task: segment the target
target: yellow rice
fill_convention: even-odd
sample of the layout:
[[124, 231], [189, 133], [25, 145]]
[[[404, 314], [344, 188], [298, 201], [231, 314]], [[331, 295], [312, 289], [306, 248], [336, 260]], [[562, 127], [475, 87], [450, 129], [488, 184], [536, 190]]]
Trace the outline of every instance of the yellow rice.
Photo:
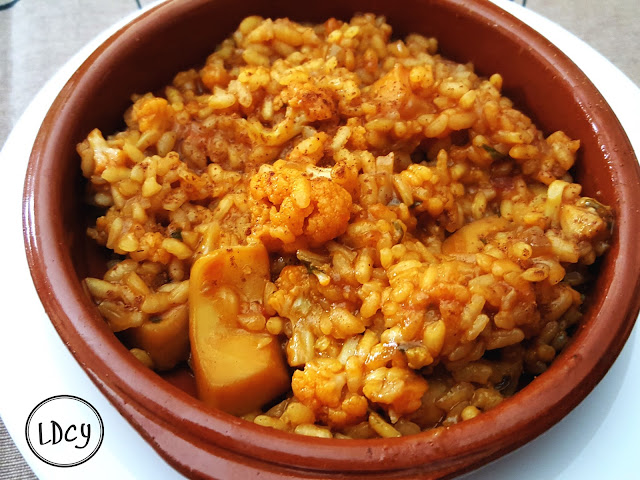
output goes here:
[[[612, 219], [608, 208], [582, 194], [569, 173], [581, 143], [558, 131], [546, 136], [501, 93], [502, 76], [478, 77], [470, 64], [458, 64], [437, 55], [437, 40], [414, 34], [395, 40], [384, 18], [365, 13], [346, 23], [332, 18], [321, 25], [303, 25], [284, 19], [247, 18], [208, 58], [202, 68], [180, 72], [162, 92], [132, 96], [133, 105], [125, 114], [126, 130], [106, 137], [96, 128], [78, 146], [83, 174], [90, 182], [91, 202], [105, 210], [87, 235], [118, 255], [103, 279], [87, 278], [86, 285], [105, 320], [143, 363], [160, 371], [188, 361], [188, 296], [190, 267], [198, 257], [219, 248], [261, 241], [271, 253], [272, 279], [264, 292], [264, 318], [253, 319], [245, 328], [279, 335], [292, 375], [292, 391], [280, 402], [245, 417], [254, 423], [305, 435], [341, 438], [395, 437], [471, 419], [515, 393], [525, 380], [543, 372], [569, 340], [571, 329], [578, 323], [588, 268], [608, 247]], [[152, 351], [144, 345], [140, 331], [171, 321], [165, 348]]]

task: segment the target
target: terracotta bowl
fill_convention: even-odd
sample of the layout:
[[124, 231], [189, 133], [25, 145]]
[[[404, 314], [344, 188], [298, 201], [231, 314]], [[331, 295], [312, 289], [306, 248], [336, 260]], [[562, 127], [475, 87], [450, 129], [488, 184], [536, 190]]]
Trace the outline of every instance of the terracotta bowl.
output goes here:
[[[238, 0], [172, 0], [147, 12], [111, 37], [81, 66], [58, 96], [41, 127], [31, 155], [24, 192], [24, 233], [30, 269], [41, 300], [57, 331], [88, 375], [126, 418], [169, 463], [188, 476], [200, 478], [336, 478], [438, 478], [470, 470], [528, 442], [560, 420], [590, 392], [614, 362], [630, 332], [640, 307], [639, 285], [640, 255], [636, 237], [640, 227], [640, 175], [637, 160], [617, 119], [593, 85], [573, 63], [542, 36], [489, 2], [452, 0], [323, 0], [319, 2]], [[502, 73], [505, 91], [547, 134], [559, 128], [583, 142], [575, 175], [587, 195], [595, 195], [615, 209], [616, 221], [613, 246], [603, 259], [583, 320], [570, 345], [558, 356], [551, 368], [510, 399], [483, 415], [451, 427], [404, 438], [348, 441], [304, 437], [264, 428], [206, 407], [179, 385], [178, 378], [164, 378], [143, 367], [112, 334], [81, 287], [81, 279], [105, 263], [85, 236], [82, 181], [75, 146], [95, 126], [108, 133], [123, 127], [121, 118], [132, 92], [152, 91], [170, 82], [174, 73], [203, 63], [208, 53], [249, 14], [319, 22], [333, 16], [347, 20], [353, 13], [367, 11], [386, 15], [397, 36], [415, 32], [438, 37], [442, 54], [461, 62], [473, 61], [479, 74]]]

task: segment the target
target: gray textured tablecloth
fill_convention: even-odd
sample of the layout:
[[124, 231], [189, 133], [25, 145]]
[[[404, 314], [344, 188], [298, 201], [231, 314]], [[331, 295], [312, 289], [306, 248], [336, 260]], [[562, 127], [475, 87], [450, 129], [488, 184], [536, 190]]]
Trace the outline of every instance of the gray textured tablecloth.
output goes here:
[[[97, 34], [125, 16], [152, 2], [147, 0], [0, 0], [0, 145], [4, 143], [12, 128], [32, 99], [50, 77], [74, 54]], [[526, 7], [554, 21], [579, 37], [606, 57], [629, 77], [635, 84], [640, 85], [640, 29], [637, 24], [640, 19], [640, 0], [527, 0]], [[35, 478], [15, 447], [4, 426], [0, 420], [0, 480]]]

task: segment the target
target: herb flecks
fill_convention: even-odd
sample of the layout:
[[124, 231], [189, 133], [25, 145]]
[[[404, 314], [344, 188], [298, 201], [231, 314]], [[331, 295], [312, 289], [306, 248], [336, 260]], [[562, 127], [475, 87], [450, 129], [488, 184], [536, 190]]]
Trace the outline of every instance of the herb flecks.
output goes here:
[[494, 160], [501, 160], [506, 158], [507, 156], [506, 155], [501, 153], [497, 150], [489, 145], [483, 143], [482, 147], [491, 157]]
[[310, 262], [301, 259], [301, 263], [306, 267], [308, 273], [311, 274], [320, 273], [324, 274], [325, 272], [321, 269], [315, 266]]

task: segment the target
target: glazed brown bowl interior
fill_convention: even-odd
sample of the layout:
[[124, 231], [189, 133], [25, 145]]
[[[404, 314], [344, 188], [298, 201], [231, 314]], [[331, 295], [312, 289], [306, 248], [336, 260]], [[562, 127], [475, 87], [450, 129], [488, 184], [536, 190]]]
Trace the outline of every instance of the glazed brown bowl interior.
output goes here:
[[[288, 476], [334, 478], [337, 472], [349, 478], [440, 476], [468, 470], [514, 449], [542, 433], [574, 408], [606, 373], [628, 337], [640, 307], [637, 291], [640, 254], [634, 237], [640, 229], [639, 172], [637, 161], [622, 128], [605, 101], [577, 67], [540, 35], [489, 2], [471, 2], [460, 0], [408, 0], [404, 1], [326, 0], [321, 2], [198, 0], [187, 2], [171, 1], [146, 13], [109, 39], [86, 61], [60, 93], [42, 125], [32, 153], [25, 186], [24, 209], [25, 242], [32, 275], [42, 301], [59, 334], [88, 374], [118, 409], [167, 460], [187, 475], [243, 478]], [[502, 73], [505, 93], [548, 134], [560, 129], [583, 142], [574, 176], [584, 187], [583, 194], [595, 196], [613, 207], [616, 217], [613, 246], [602, 261], [583, 320], [571, 343], [547, 370], [515, 396], [492, 410], [462, 424], [399, 439], [337, 441], [303, 437], [264, 428], [206, 407], [193, 397], [142, 366], [113, 335], [80, 285], [82, 278], [104, 266], [104, 252], [90, 245], [85, 235], [83, 187], [75, 146], [96, 126], [107, 134], [122, 128], [122, 114], [130, 104], [130, 94], [153, 91], [170, 82], [176, 72], [199, 65], [245, 16], [288, 17], [297, 21], [321, 22], [333, 16], [347, 21], [354, 13], [367, 11], [385, 15], [397, 38], [415, 32], [438, 38], [440, 53], [459, 62], [473, 62], [478, 74]]]

